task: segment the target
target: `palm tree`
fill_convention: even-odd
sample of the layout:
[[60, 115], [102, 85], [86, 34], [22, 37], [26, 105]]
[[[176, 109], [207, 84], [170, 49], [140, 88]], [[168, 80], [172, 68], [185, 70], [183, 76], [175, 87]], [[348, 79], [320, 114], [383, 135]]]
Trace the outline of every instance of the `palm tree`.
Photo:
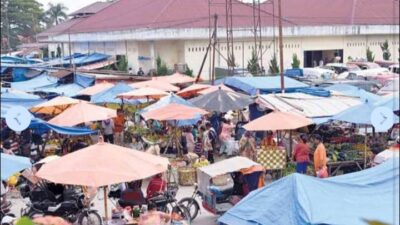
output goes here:
[[61, 3], [54, 4], [50, 3], [49, 4], [49, 8], [45, 13], [49, 21], [52, 25], [57, 25], [61, 22], [68, 18], [67, 14], [64, 12], [69, 9], [66, 7]]

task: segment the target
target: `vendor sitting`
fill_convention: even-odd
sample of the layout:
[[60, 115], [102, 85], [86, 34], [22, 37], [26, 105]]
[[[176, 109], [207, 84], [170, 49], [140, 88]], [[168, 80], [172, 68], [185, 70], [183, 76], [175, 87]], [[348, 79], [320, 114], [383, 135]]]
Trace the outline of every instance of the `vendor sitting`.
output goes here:
[[202, 156], [198, 159], [197, 160], [193, 165], [194, 168], [198, 168], [203, 167], [209, 165], [209, 162], [205, 156], [206, 155], [200, 155]]
[[162, 177], [162, 173], [156, 175], [151, 179], [147, 188], [146, 195], [147, 193], [147, 199], [149, 199], [165, 192], [167, 184], [165, 180]]
[[261, 146], [265, 147], [276, 146], [277, 146], [277, 145], [274, 139], [273, 138], [273, 132], [271, 131], [267, 131], [265, 136], [262, 140], [261, 142]]

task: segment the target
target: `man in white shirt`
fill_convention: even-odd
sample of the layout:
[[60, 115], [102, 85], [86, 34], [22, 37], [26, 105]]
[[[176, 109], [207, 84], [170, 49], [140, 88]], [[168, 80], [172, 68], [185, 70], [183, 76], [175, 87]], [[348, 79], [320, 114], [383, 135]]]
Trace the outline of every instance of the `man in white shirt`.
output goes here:
[[104, 140], [105, 142], [114, 143], [114, 123], [113, 119], [109, 119], [102, 121], [102, 127]]

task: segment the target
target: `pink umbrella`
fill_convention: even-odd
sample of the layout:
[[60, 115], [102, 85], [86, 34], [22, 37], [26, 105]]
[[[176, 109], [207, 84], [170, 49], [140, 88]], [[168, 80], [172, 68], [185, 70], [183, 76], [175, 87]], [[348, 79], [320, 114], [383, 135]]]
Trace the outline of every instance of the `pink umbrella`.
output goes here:
[[167, 82], [166, 81], [153, 79], [153, 80], [146, 81], [134, 83], [130, 84], [131, 87], [138, 88], [149, 87], [157, 89], [164, 91], [170, 91], [174, 92], [179, 91], [179, 87], [177, 87]]
[[168, 93], [164, 91], [157, 89], [149, 87], [144, 87], [139, 89], [138, 89], [128, 92], [120, 94], [116, 97], [127, 99], [141, 99], [145, 98], [158, 99], [160, 98], [168, 95]]
[[209, 114], [208, 113], [208, 112], [202, 109], [195, 107], [191, 107], [179, 104], [173, 103], [170, 104], [165, 106], [145, 113], [141, 115], [146, 119], [146, 120], [151, 119], [163, 121], [170, 120], [183, 120], [192, 119], [199, 115]]
[[96, 84], [93, 86], [88, 87], [84, 89], [77, 93], [80, 95], [87, 95], [91, 96], [95, 94], [99, 93], [110, 88], [114, 86], [114, 84], [107, 82], [103, 82]]
[[88, 122], [104, 120], [116, 117], [116, 110], [103, 107], [94, 105], [86, 102], [81, 102], [70, 107], [57, 116], [50, 120], [49, 123], [56, 125], [63, 126], [74, 126], [79, 124]]
[[221, 85], [212, 86], [207, 89], [200, 91], [199, 94], [203, 95], [216, 91], [220, 89], [226, 91], [232, 91], [233, 93], [234, 89], [233, 91], [232, 89], [228, 87], [223, 84], [219, 84]]
[[194, 84], [176, 93], [180, 96], [185, 97], [196, 95], [199, 92], [206, 89], [210, 88], [212, 86], [205, 84]]
[[152, 79], [154, 80], [158, 80], [165, 81], [171, 84], [182, 84], [195, 82], [196, 79], [187, 75], [185, 75], [177, 72], [173, 74], [172, 75], [156, 77]]
[[253, 131], [267, 131], [288, 130], [292, 130], [307, 126], [313, 123], [313, 121], [305, 117], [298, 115], [285, 112], [275, 111], [256, 119], [250, 122], [243, 126], [246, 130]]

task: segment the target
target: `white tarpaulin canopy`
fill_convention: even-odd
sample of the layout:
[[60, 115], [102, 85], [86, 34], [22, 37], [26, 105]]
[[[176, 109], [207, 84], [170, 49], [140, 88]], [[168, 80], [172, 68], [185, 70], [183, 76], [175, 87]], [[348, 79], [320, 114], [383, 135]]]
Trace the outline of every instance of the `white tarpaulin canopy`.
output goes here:
[[351, 107], [362, 103], [359, 98], [342, 96], [320, 97], [306, 94], [302, 93], [288, 93], [286, 94], [276, 94], [260, 95], [257, 102], [265, 107], [285, 112], [290, 112], [298, 114], [312, 119], [317, 118], [330, 117], [335, 115]]

